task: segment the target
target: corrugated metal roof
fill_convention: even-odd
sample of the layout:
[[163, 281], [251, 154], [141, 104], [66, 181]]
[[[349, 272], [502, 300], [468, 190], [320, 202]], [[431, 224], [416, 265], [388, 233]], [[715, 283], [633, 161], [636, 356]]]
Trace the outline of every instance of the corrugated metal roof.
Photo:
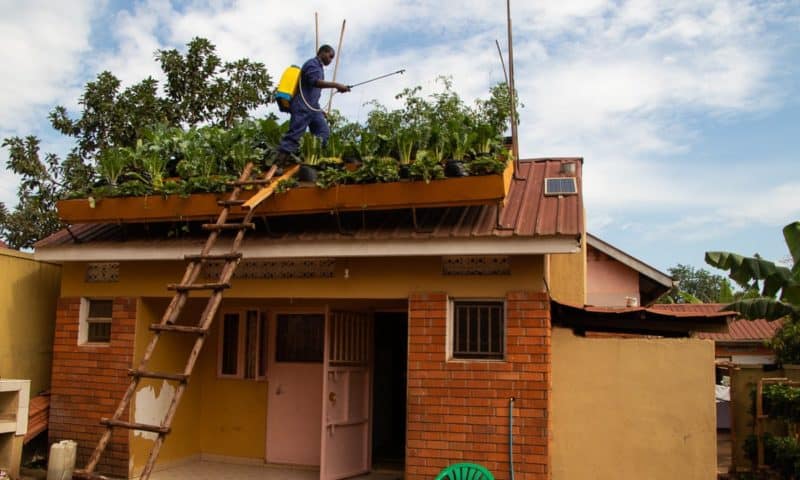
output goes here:
[[[259, 238], [304, 241], [354, 239], [364, 240], [490, 237], [578, 237], [583, 233], [582, 158], [549, 158], [520, 161], [516, 179], [512, 181], [505, 206], [494, 205], [416, 209], [416, 223], [411, 209], [382, 211], [368, 210], [352, 212], [284, 216], [261, 219], [256, 232], [248, 235], [251, 240]], [[79, 224], [60, 231], [38, 242], [36, 248], [104, 240], [124, 241], [135, 238], [165, 238], [166, 234], [173, 226], [168, 222], [157, 224]], [[566, 176], [560, 172], [564, 163], [574, 163], [578, 195], [544, 196], [544, 178]], [[206, 236], [195, 225], [189, 235]]]
[[[782, 320], [769, 321], [762, 319], [753, 320], [739, 319], [729, 323], [729, 333], [697, 333], [696, 338], [708, 339], [720, 342], [758, 342], [772, 338], [782, 324]], [[694, 313], [713, 312], [717, 312], [721, 311], [725, 304], [716, 303], [714, 304], [660, 304], [651, 306], [654, 309], [659, 309], [672, 312]]]

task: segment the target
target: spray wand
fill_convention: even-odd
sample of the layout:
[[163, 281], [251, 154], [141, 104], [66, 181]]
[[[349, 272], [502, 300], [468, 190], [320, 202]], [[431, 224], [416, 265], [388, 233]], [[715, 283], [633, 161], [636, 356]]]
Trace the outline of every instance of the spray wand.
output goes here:
[[356, 84], [348, 85], [348, 87], [352, 89], [354, 87], [358, 86], [375, 81], [381, 79], [398, 74], [402, 74], [405, 72], [405, 68], [397, 71], [385, 74]]

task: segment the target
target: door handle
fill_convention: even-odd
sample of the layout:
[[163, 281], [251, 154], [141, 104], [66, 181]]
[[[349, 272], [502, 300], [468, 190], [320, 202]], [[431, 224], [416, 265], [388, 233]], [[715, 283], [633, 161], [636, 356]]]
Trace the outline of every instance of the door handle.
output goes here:
[[330, 392], [329, 395], [329, 400], [330, 402], [335, 404], [336, 402], [336, 397], [337, 397], [335, 392]]
[[275, 392], [276, 395], [281, 395], [283, 392], [282, 387], [283, 386], [279, 384], [276, 389]]

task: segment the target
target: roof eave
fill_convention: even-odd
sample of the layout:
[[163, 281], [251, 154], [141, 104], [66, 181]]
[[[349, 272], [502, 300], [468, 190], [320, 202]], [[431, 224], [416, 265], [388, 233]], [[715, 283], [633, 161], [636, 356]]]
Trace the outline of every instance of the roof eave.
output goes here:
[[[525, 237], [515, 236], [456, 239], [374, 240], [336, 240], [300, 241], [291, 239], [276, 241], [245, 241], [240, 249], [245, 258], [361, 257], [435, 256], [450, 255], [541, 255], [555, 253], [574, 253], [580, 250], [579, 243], [574, 236]], [[146, 261], [183, 260], [184, 255], [197, 253], [202, 247], [202, 242], [197, 240], [173, 240], [167, 241], [95, 242], [90, 245], [70, 244], [39, 248], [34, 252], [35, 259], [55, 262]], [[230, 250], [229, 242], [219, 241], [213, 253], [223, 253]]]

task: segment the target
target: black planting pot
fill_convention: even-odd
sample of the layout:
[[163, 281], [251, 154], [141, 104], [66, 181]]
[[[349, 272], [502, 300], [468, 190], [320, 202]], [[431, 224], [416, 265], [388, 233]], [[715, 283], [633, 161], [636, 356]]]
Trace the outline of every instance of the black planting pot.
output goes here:
[[461, 161], [451, 159], [446, 161], [444, 171], [446, 177], [460, 177], [469, 176], [465, 166], [463, 162]]
[[410, 169], [409, 165], [405, 164], [401, 164], [398, 169], [399, 177], [402, 179], [409, 179], [410, 177]]
[[306, 164], [301, 164], [298, 173], [298, 181], [305, 182], [315, 182], [317, 179], [317, 170], [314, 166]]

